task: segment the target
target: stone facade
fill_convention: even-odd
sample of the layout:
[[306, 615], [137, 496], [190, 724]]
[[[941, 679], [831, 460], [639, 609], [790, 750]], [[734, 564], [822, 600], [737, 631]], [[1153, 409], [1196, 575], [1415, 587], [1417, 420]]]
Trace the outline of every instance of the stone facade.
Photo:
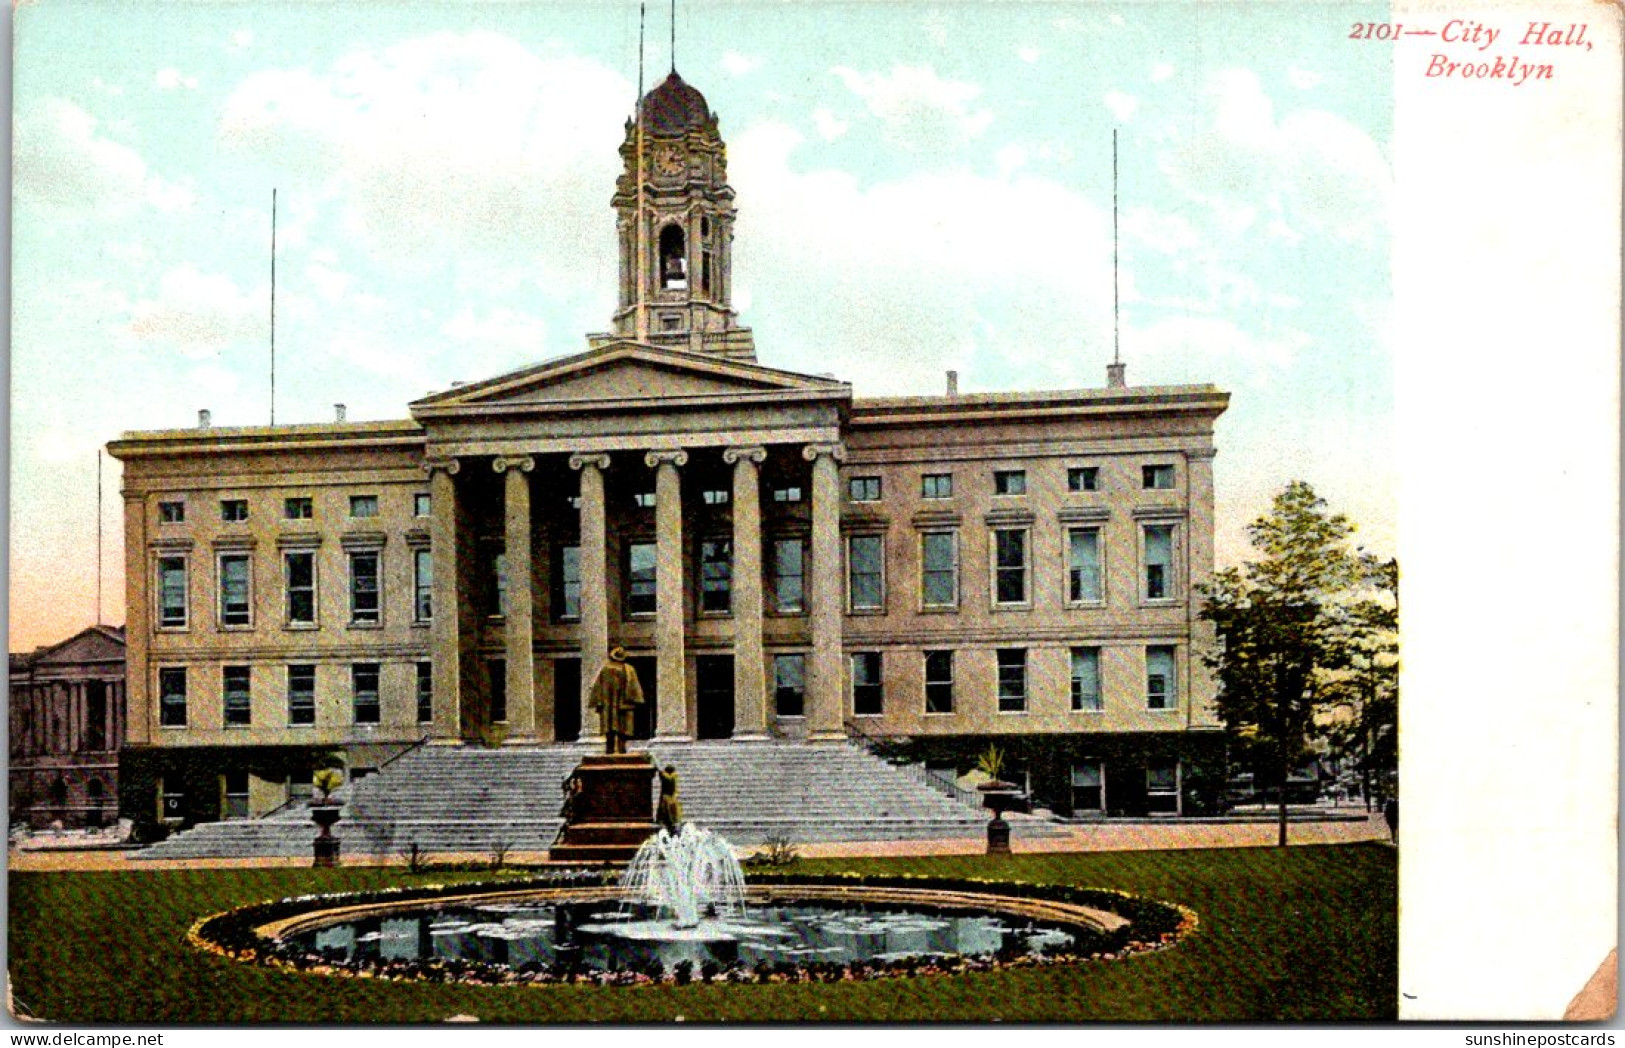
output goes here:
[[[762, 366], [729, 305], [732, 208], [720, 136], [702, 97], [674, 75], [647, 97], [622, 153], [628, 168], [613, 199], [622, 223], [621, 310], [586, 352], [432, 395], [410, 405], [410, 421], [131, 433], [109, 449], [124, 463], [130, 652], [130, 747], [158, 768], [163, 751], [213, 752], [241, 813], [282, 804], [302, 762], [336, 749], [364, 767], [409, 744], [540, 744], [595, 735], [585, 696], [610, 646], [625, 646], [650, 698], [640, 734], [661, 739], [929, 739], [958, 766], [988, 738], [1056, 740], [1066, 782], [1037, 783], [1060, 809], [1115, 810], [1108, 767], [1090, 768], [1097, 749], [1171, 799], [1134, 807], [1181, 809], [1182, 740], [1213, 728], [1213, 683], [1194, 654], [1207, 639], [1194, 594], [1212, 570], [1213, 428], [1229, 397], [1209, 386], [1128, 387], [1117, 369], [1104, 389], [859, 399], [843, 381]], [[233, 753], [299, 754], [245, 785]]]
[[125, 730], [125, 632], [117, 627], [93, 626], [60, 643], [10, 657], [9, 698], [9, 817], [37, 830], [55, 825], [72, 829], [110, 825], [118, 806], [118, 749]]

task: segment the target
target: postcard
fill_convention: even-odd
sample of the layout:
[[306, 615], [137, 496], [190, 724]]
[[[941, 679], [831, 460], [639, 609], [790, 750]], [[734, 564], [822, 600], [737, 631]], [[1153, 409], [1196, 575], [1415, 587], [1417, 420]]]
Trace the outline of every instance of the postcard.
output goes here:
[[1617, 874], [1621, 16], [1603, 3], [838, 2], [176, 3], [46, 0], [14, 10], [11, 411], [8, 991], [12, 1022], [83, 1026], [710, 1023], [1554, 1021], [1612, 1016]]

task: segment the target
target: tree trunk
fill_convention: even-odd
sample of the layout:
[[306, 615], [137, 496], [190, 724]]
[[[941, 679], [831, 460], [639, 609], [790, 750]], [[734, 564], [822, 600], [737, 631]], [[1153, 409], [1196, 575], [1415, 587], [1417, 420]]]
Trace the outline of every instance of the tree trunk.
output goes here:
[[1279, 752], [1279, 768], [1280, 776], [1278, 790], [1278, 834], [1277, 847], [1285, 847], [1288, 843], [1287, 781], [1289, 770], [1286, 745], [1282, 742]]

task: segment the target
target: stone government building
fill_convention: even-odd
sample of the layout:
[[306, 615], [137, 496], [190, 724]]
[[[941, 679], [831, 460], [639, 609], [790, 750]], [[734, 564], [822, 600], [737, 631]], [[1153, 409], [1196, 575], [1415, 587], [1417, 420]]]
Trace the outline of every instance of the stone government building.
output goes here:
[[638, 726], [641, 737], [830, 744], [868, 740], [961, 772], [994, 740], [1041, 801], [1063, 812], [1179, 812], [1201, 803], [1194, 786], [1222, 757], [1211, 680], [1195, 653], [1210, 635], [1198, 618], [1197, 588], [1213, 571], [1213, 428], [1229, 397], [1210, 386], [1129, 387], [1115, 364], [1104, 388], [1030, 393], [958, 394], [877, 398], [856, 398], [847, 382], [763, 366], [730, 304], [734, 201], [716, 118], [701, 95], [674, 73], [641, 100], [641, 121], [628, 121], [616, 194], [621, 293], [610, 333], [589, 337], [587, 351], [434, 394], [411, 404], [409, 420], [129, 433], [109, 447], [124, 466], [129, 725], [122, 780], [125, 814], [198, 821], [268, 812], [307, 790], [314, 761], [333, 750], [364, 771], [412, 744], [537, 745], [590, 738], [597, 726], [583, 699], [610, 645], [624, 645], [650, 696]]
[[37, 830], [55, 826], [72, 829], [110, 825], [117, 816], [119, 747], [125, 732], [125, 644], [123, 628], [99, 625], [83, 629], [66, 640], [25, 653], [10, 653], [8, 703], [8, 814], [11, 822]]

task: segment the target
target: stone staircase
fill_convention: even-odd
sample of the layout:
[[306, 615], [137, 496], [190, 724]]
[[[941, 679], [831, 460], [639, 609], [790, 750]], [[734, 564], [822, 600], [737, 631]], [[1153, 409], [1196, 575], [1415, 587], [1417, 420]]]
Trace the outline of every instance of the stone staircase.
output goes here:
[[[853, 745], [723, 741], [649, 744], [658, 766], [677, 766], [685, 818], [719, 833], [737, 845], [752, 846], [780, 837], [796, 843], [982, 837], [987, 815]], [[335, 828], [347, 857], [399, 856], [415, 843], [424, 854], [465, 853], [489, 855], [500, 845], [513, 852], [544, 852], [558, 834], [562, 780], [589, 751], [585, 745], [492, 748], [423, 746], [335, 794], [345, 802], [343, 819]], [[303, 805], [259, 819], [202, 824], [131, 856], [152, 859], [310, 855], [315, 830]], [[1016, 837], [1064, 832], [1043, 821], [1011, 817]]]

